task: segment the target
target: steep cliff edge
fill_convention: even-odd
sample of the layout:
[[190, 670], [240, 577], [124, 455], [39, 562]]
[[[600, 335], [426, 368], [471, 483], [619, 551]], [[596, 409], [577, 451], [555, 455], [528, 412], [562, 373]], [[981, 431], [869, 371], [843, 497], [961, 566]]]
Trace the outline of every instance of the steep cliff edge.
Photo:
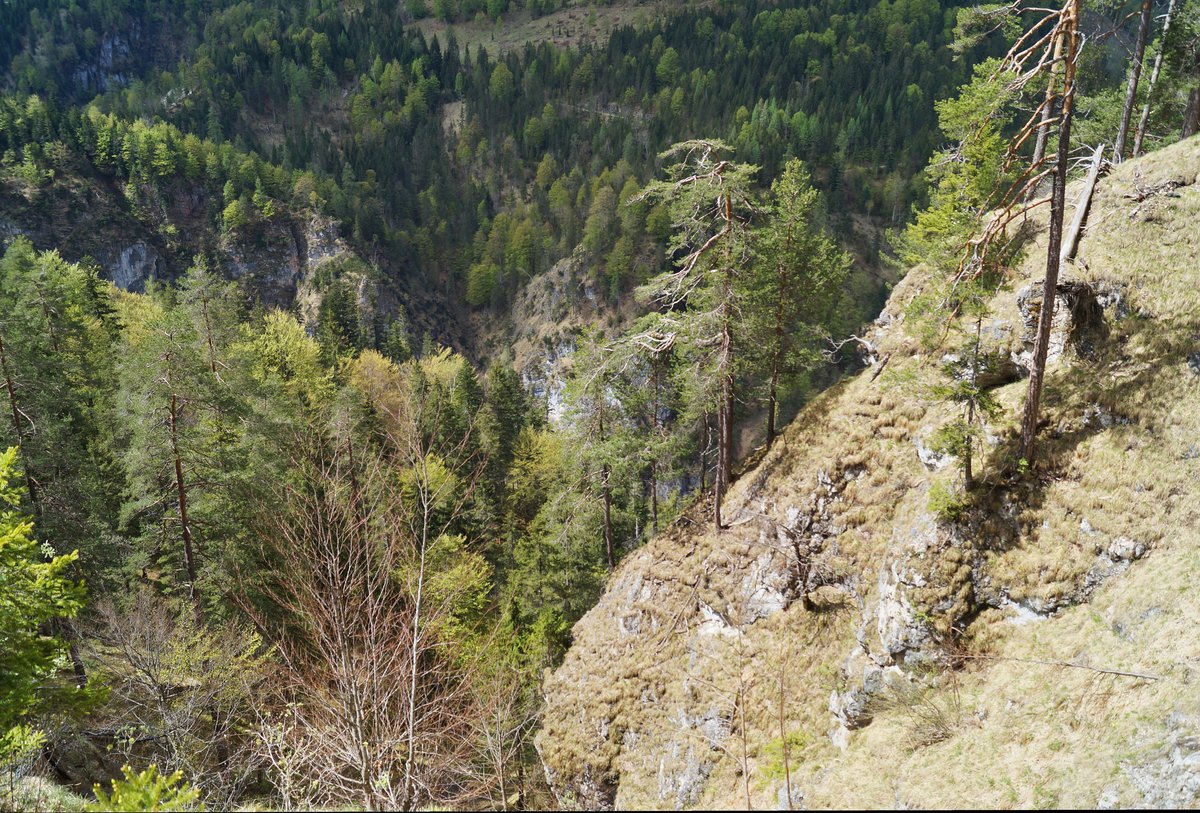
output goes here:
[[537, 747], [563, 804], [598, 808], [769, 807], [794, 807], [1195, 805], [1200, 798], [1200, 699], [1193, 687], [1200, 664], [1200, 596], [1200, 392], [1200, 140], [1195, 138], [1114, 169], [1098, 186], [1081, 248], [1058, 290], [1060, 312], [1049, 371], [1039, 463], [1023, 476], [1008, 472], [1025, 384], [1022, 368], [1044, 260], [1044, 234], [1036, 234], [1023, 265], [996, 295], [982, 334], [996, 364], [991, 383], [1004, 415], [988, 427], [984, 485], [961, 517], [948, 521], [931, 510], [930, 489], [953, 476], [953, 462], [930, 450], [928, 435], [950, 418], [950, 408], [926, 395], [950, 346], [924, 356], [905, 322], [905, 308], [927, 277], [916, 268], [900, 283], [870, 336], [873, 367], [814, 401], [758, 466], [741, 477], [726, 505], [734, 526], [719, 535], [685, 519], [621, 563], [600, 603], [577, 624], [566, 660], [545, 682], [547, 708]]

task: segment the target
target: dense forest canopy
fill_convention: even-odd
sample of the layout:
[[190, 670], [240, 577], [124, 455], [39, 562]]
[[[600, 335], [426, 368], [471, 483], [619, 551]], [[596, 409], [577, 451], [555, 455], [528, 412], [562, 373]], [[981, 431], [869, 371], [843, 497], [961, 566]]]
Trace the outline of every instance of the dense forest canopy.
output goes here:
[[[270, 195], [327, 208], [362, 246], [383, 245], [396, 271], [441, 280], [471, 304], [501, 307], [521, 284], [582, 244], [590, 255], [589, 271], [613, 297], [632, 289], [666, 240], [660, 213], [617, 217], [618, 205], [658, 171], [657, 153], [681, 138], [720, 134], [749, 162], [762, 166], [765, 185], [791, 156], [810, 162], [841, 213], [867, 212], [897, 224], [922, 192], [918, 171], [937, 142], [932, 104], [967, 78], [970, 60], [957, 60], [950, 48], [956, 11], [938, 2], [861, 3], [726, 3], [666, 16], [650, 26], [618, 29], [608, 41], [571, 49], [535, 42], [502, 54], [458, 46], [452, 30], [430, 42], [406, 24], [411, 11], [396, 3], [131, 3], [67, 5], [62, 9], [17, 8], [1, 62], [11, 64], [6, 85], [17, 94], [36, 94], [51, 107], [87, 101], [124, 121], [159, 120], [215, 145], [227, 142], [294, 176], [294, 189], [280, 190], [264, 178]], [[253, 177], [235, 178], [234, 197], [252, 193]]]
[[[273, 805], [410, 809], [435, 805], [524, 808], [556, 803], [534, 750], [541, 676], [571, 645], [571, 627], [594, 603], [622, 559], [653, 535], [709, 521], [720, 534], [727, 488], [813, 394], [865, 360], [886, 367], [856, 330], [875, 317], [897, 266], [926, 265], [940, 282], [914, 299], [908, 316], [934, 352], [949, 335], [960, 344], [936, 393], [958, 414], [933, 441], [963, 467], [959, 490], [938, 495], [942, 515], [964, 511], [977, 479], [982, 420], [999, 409], [979, 380], [984, 303], [1021, 251], [1021, 236], [987, 215], [1051, 201], [1061, 230], [1069, 153], [1121, 131], [1135, 135], [1114, 160], [1197, 131], [1198, 3], [1172, 0], [1169, 37], [1154, 35], [1119, 3], [1054, 13], [926, 0], [645, 3], [609, 36], [562, 45], [542, 36], [500, 47], [494, 36], [531, 19], [578, 27], [589, 6], [552, 0], [308, 0], [11, 0], [0, 9], [0, 441], [0, 572], [4, 681], [0, 686], [0, 763], [13, 782], [49, 765], [63, 783], [112, 807]], [[1071, 42], [1094, 30], [1097, 45], [1027, 65], [1014, 41]], [[1127, 38], [1154, 80], [1125, 88]], [[513, 347], [533, 336], [545, 354], [518, 359]], [[0, 807], [25, 805], [10, 789]]]

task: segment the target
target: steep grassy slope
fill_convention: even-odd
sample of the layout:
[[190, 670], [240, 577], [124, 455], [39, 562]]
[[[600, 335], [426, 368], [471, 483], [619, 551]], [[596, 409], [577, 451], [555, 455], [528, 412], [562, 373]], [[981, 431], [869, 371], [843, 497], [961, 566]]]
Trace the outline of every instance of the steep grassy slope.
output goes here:
[[[787, 806], [787, 785], [797, 806], [1074, 806], [1196, 803], [1200, 792], [1200, 705], [1193, 686], [1197, 667], [1200, 558], [1200, 142], [1195, 138], [1114, 170], [1098, 188], [1080, 253], [1060, 287], [1059, 352], [1050, 364], [1039, 463], [1023, 477], [1012, 472], [1018, 411], [1026, 383], [1011, 363], [994, 380], [1004, 416], [989, 427], [985, 481], [960, 520], [942, 521], [929, 509], [932, 484], [952, 481], [954, 465], [928, 450], [927, 435], [950, 417], [949, 409], [927, 397], [946, 348], [924, 355], [905, 320], [905, 306], [928, 276], [914, 268], [898, 287], [871, 336], [874, 367], [813, 402], [760, 465], [742, 477], [728, 500], [735, 526], [718, 536], [685, 520], [621, 564], [601, 602], [574, 628], [575, 646], [545, 684], [548, 707], [538, 745], [552, 783], [565, 804], [626, 807]], [[1027, 349], [1028, 285], [1041, 279], [1045, 231], [1037, 233], [1021, 268], [996, 295], [983, 333], [997, 360], [1020, 360]]]

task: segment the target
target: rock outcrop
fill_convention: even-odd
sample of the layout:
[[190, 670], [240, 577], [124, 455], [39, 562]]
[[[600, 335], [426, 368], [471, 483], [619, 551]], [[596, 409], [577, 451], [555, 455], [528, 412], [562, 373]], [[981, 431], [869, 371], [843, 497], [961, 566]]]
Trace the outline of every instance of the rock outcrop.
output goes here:
[[1122, 226], [1088, 234], [1057, 292], [1043, 434], [1036, 468], [1023, 473], [1012, 460], [1032, 328], [1041, 308], [1037, 241], [1011, 289], [998, 291], [983, 335], [988, 362], [980, 372], [1005, 414], [987, 427], [975, 461], [984, 483], [950, 519], [932, 510], [931, 489], [953, 488], [958, 461], [933, 449], [931, 434], [953, 416], [948, 406], [924, 399], [922, 387], [942, 368], [944, 350], [929, 358], [906, 331], [905, 304], [921, 284], [921, 270], [909, 273], [868, 335], [871, 369], [819, 397], [726, 498], [730, 529], [713, 534], [701, 507], [620, 564], [599, 604], [578, 623], [565, 662], [545, 679], [546, 714], [538, 745], [550, 783], [565, 805], [597, 809], [783, 805], [789, 802], [780, 778], [787, 758], [794, 802], [817, 806], [1108, 804], [1190, 805], [1200, 801], [1193, 727], [1200, 705], [1188, 685], [1194, 667], [1176, 665], [1200, 640], [1193, 623], [1200, 601], [1187, 585], [1200, 576], [1200, 455], [1192, 453], [1200, 435], [1200, 363], [1192, 364], [1200, 322], [1200, 302], [1177, 294], [1200, 285], [1200, 192], [1190, 186], [1160, 205], [1152, 219], [1129, 214], [1128, 185], [1186, 165], [1200, 167], [1200, 142], [1192, 141], [1113, 171], [1097, 188], [1091, 214]]

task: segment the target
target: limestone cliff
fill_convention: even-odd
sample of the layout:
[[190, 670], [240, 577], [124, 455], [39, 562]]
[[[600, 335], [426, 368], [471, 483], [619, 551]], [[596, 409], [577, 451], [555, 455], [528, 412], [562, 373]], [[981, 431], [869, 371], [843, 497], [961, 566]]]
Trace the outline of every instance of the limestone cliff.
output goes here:
[[245, 294], [269, 307], [295, 308], [312, 324], [321, 297], [321, 266], [337, 262], [339, 275], [352, 266], [352, 280], [361, 289], [368, 273], [373, 279], [371, 306], [393, 311], [397, 304], [405, 306], [415, 341], [425, 333], [444, 344], [461, 350], [471, 342], [469, 327], [454, 313], [454, 304], [420, 276], [404, 272], [384, 254], [367, 255], [343, 237], [340, 223], [308, 208], [279, 205], [271, 218], [256, 217], [247, 227], [228, 232], [219, 228], [223, 201], [200, 184], [178, 177], [152, 185], [123, 188], [79, 157], [63, 153], [51, 178], [32, 185], [11, 171], [0, 171], [0, 247], [17, 235], [27, 236], [39, 249], [57, 249], [70, 261], [93, 259], [106, 277], [122, 289], [141, 292], [149, 281], [169, 281], [182, 275], [198, 255], [205, 255], [227, 278], [241, 280]]
[[544, 680], [547, 709], [537, 744], [551, 783], [563, 804], [588, 808], [1196, 805], [1200, 800], [1200, 698], [1196, 693], [1200, 559], [1200, 140], [1195, 138], [1111, 171], [1096, 191], [1079, 254], [1061, 281], [1038, 464], [1026, 473], [1014, 466], [1015, 433], [1045, 252], [1040, 223], [1022, 265], [996, 294], [983, 333], [992, 363], [986, 372], [1004, 414], [988, 427], [981, 488], [955, 520], [931, 508], [931, 489], [954, 478], [954, 462], [932, 450], [928, 438], [952, 413], [927, 394], [950, 347], [924, 353], [906, 324], [906, 306], [928, 277], [916, 268], [900, 283], [869, 335], [871, 367], [813, 402], [758, 465], [741, 476], [726, 505], [733, 526], [719, 535], [687, 517], [620, 564], [599, 604], [577, 624], [566, 660]]

